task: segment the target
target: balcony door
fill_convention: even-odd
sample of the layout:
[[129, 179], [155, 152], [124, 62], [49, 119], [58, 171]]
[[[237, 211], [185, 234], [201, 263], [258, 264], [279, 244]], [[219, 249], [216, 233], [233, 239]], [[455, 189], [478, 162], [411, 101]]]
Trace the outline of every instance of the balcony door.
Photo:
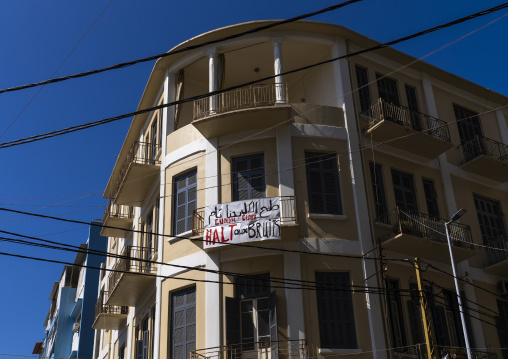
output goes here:
[[414, 212], [418, 212], [415, 188], [414, 185], [413, 177], [412, 175], [394, 170], [391, 171], [392, 176], [392, 180], [396, 204], [401, 210], [408, 210]]
[[479, 119], [477, 113], [458, 106], [454, 104], [454, 112], [459, 132], [464, 158], [464, 162], [467, 162], [477, 157], [486, 151], [483, 141], [483, 135]]
[[[504, 221], [499, 202], [475, 195], [474, 200], [483, 241], [485, 245], [490, 247], [506, 249], [508, 248]], [[485, 251], [487, 264], [490, 265], [498, 263], [508, 258], [505, 252], [499, 250], [486, 248]]]
[[396, 81], [379, 74], [376, 74], [376, 77], [379, 97], [386, 102], [399, 106], [400, 104], [398, 90]]
[[172, 309], [171, 332], [171, 359], [190, 359], [190, 352], [196, 349], [196, 289], [194, 287], [173, 294], [171, 303]]
[[234, 158], [232, 162], [233, 174], [232, 172], [233, 190], [233, 200], [236, 201], [260, 198], [265, 198], [265, 179], [264, 158], [263, 154], [257, 154], [255, 155]]

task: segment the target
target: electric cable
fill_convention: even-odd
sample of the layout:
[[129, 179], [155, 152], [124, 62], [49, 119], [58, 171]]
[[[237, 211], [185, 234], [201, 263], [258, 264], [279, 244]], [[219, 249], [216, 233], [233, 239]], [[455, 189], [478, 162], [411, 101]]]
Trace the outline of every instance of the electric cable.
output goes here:
[[137, 64], [151, 61], [203, 47], [238, 38], [247, 35], [262, 31], [282, 25], [300, 20], [338, 9], [363, 0], [350, 0], [345, 2], [324, 8], [320, 10], [308, 13], [284, 20], [279, 21], [227, 36], [193, 45], [188, 46], [175, 50], [131, 61], [120, 63], [103, 68], [79, 73], [72, 75], [50, 79], [44, 81], [4, 89], [0, 89], [0, 93], [10, 92], [63, 81], [75, 78], [83, 77], [116, 69], [125, 68]]
[[269, 76], [220, 90], [214, 91], [180, 100], [144, 109], [121, 115], [79, 125], [70, 127], [63, 129], [32, 136], [2, 143], [0, 143], [0, 148], [5, 148], [41, 140], [65, 134], [82, 130], [133, 116], [150, 112], [160, 109], [216, 95], [225, 92], [262, 82], [308, 69], [330, 63], [387, 47], [452, 26], [498, 11], [508, 7], [508, 2], [495, 7], [472, 14], [450, 22], [440, 25], [394, 40], [348, 54], [336, 57], [309, 65], [280, 73], [281, 74]]

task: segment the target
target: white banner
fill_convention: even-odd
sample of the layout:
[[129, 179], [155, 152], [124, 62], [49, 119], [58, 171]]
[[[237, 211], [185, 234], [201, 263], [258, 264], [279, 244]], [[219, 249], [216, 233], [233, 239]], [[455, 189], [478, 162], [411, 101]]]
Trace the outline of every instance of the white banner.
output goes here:
[[280, 197], [272, 197], [233, 202], [205, 207], [204, 216], [204, 249], [212, 248], [232, 243], [252, 242], [270, 239], [280, 239]]

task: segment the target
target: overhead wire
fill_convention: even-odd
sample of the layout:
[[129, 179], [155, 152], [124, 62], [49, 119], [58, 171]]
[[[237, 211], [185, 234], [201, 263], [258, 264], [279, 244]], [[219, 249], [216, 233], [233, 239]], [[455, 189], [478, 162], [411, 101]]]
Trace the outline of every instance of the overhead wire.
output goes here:
[[508, 2], [485, 10], [443, 24], [394, 40], [361, 50], [305, 66], [291, 70], [285, 71], [277, 75], [273, 75], [241, 84], [218, 90], [176, 101], [144, 109], [121, 115], [83, 124], [24, 138], [16, 140], [0, 143], [0, 148], [5, 148], [27, 143], [33, 142], [93, 127], [126, 118], [164, 108], [208, 97], [236, 89], [290, 74], [355, 56], [387, 47], [452, 26], [498, 11], [508, 7]]
[[151, 61], [196, 49], [234, 39], [247, 35], [270, 29], [275, 27], [311, 17], [338, 9], [363, 0], [350, 0], [334, 5], [319, 10], [294, 17], [289, 19], [278, 21], [265, 25], [256, 27], [252, 29], [219, 38], [220, 39], [211, 40], [192, 45], [187, 46], [167, 52], [131, 61], [120, 63], [103, 68], [79, 73], [71, 75], [47, 80], [15, 87], [0, 89], [0, 93], [11, 92], [58, 82], [100, 73], [107, 71], [128, 67], [137, 64]]

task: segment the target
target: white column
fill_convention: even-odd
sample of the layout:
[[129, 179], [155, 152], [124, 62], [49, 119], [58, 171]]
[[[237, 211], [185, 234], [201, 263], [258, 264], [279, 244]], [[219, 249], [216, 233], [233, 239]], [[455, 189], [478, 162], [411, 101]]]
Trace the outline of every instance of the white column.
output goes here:
[[290, 126], [280, 126], [276, 128], [277, 164], [278, 162], [279, 191], [279, 196], [294, 196], [294, 180], [293, 165], [292, 152], [291, 133]]
[[[165, 174], [165, 170], [166, 166], [165, 159], [168, 129], [169, 126], [169, 131], [173, 131], [174, 127], [174, 107], [169, 108], [165, 107], [162, 112], [161, 127], [161, 151], [160, 182], [159, 205], [158, 222], [157, 233], [164, 233], [164, 214], [166, 181]], [[154, 324], [153, 351], [154, 359], [159, 357], [160, 346], [161, 312], [162, 290], [162, 266], [159, 265], [157, 269], [158, 276], [156, 280], [155, 325]], [[166, 77], [164, 82], [163, 95], [163, 103], [167, 104], [170, 100], [173, 101], [175, 97], [175, 75], [166, 72]], [[158, 236], [158, 252], [157, 261], [162, 262], [162, 256], [164, 245], [164, 236]]]
[[[221, 316], [220, 285], [218, 282], [220, 278], [219, 274], [206, 272], [206, 280], [217, 282], [215, 283], [207, 282], [205, 285], [205, 295], [206, 299], [205, 310], [205, 322], [206, 348], [216, 347], [221, 345], [220, 337], [221, 331]], [[219, 203], [219, 169], [218, 138], [211, 138], [206, 146], [205, 188], [206, 205], [213, 205]], [[219, 256], [220, 252], [206, 253], [206, 269], [218, 271], [220, 266]]]
[[282, 38], [273, 38], [272, 42], [274, 50], [274, 69], [276, 92], [276, 103], [286, 103], [286, 93], [284, 83], [284, 79], [282, 75], [279, 75], [283, 72], [282, 59]]
[[[217, 91], [218, 89], [217, 73], [218, 57], [218, 52], [216, 48], [207, 51], [209, 58], [209, 92]], [[216, 107], [217, 109], [216, 102], [216, 96], [212, 96], [210, 99], [210, 112], [211, 114], [215, 113]]]
[[508, 145], [508, 128], [506, 122], [506, 121], [503, 110], [497, 110], [496, 113], [496, 118], [498, 125], [502, 141], [505, 145]]
[[[450, 170], [449, 165], [447, 159], [446, 153], [442, 153], [438, 158], [439, 163], [441, 171], [440, 170], [441, 177], [443, 184], [445, 196], [446, 205], [449, 212], [448, 216], [457, 211], [455, 198], [450, 174]], [[422, 81], [427, 112], [431, 116], [435, 118], [439, 118], [438, 117], [437, 109], [431, 81], [428, 75], [422, 73]], [[446, 215], [445, 218], [449, 218]]]
[[[205, 282], [205, 324], [206, 348], [212, 348], [220, 346], [221, 322], [221, 314], [220, 289], [219, 283]], [[208, 253], [206, 260], [206, 269], [218, 271], [219, 269], [219, 258], [220, 252], [216, 251], [217, 252]], [[206, 272], [206, 280], [218, 282], [220, 278], [219, 274]], [[212, 352], [216, 351], [216, 349], [210, 351]]]
[[[305, 326], [302, 289], [286, 289], [285, 290], [288, 333], [288, 340], [301, 340], [305, 339]], [[296, 253], [283, 253], [284, 267], [284, 278], [287, 278], [297, 280], [301, 280], [301, 271], [300, 254]], [[295, 353], [290, 353], [290, 357], [298, 354], [298, 348], [289, 348], [295, 351]]]
[[[359, 148], [359, 138], [351, 87], [348, 64], [346, 59], [333, 61], [335, 82], [337, 90], [338, 104], [343, 110], [348, 139], [348, 147], [351, 176], [351, 183], [353, 194], [360, 247], [363, 255], [372, 251], [374, 242], [370, 227], [370, 219], [367, 202], [365, 181], [362, 168], [362, 160]], [[368, 316], [371, 342], [374, 359], [387, 359], [386, 344], [384, 329], [384, 321], [381, 309], [379, 295], [366, 293], [366, 304]], [[373, 260], [362, 260], [363, 277], [369, 279], [364, 281], [366, 287], [378, 287], [376, 272], [379, 271]], [[346, 45], [344, 39], [337, 39], [332, 48], [332, 57], [339, 57], [347, 54]]]
[[[166, 136], [173, 132], [175, 128], [175, 105], [170, 107], [165, 107], [162, 112], [162, 130], [162, 143], [164, 149], [166, 146]], [[164, 83], [164, 95], [163, 103], [166, 104], [175, 101], [176, 97], [176, 74], [167, 72], [166, 77]], [[161, 153], [165, 156], [165, 150]]]

